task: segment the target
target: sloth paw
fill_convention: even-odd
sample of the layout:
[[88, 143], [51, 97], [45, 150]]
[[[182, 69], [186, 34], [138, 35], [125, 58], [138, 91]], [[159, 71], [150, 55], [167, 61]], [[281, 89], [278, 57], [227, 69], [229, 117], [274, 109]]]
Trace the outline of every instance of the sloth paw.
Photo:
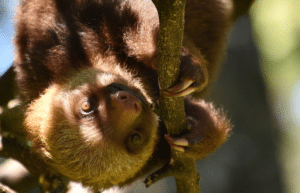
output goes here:
[[199, 146], [201, 146], [201, 143], [204, 139], [203, 135], [201, 135], [201, 131], [198, 129], [200, 128], [199, 123], [197, 120], [189, 116], [187, 119], [188, 129], [187, 133], [184, 134], [180, 136], [172, 136], [168, 134], [165, 134], [165, 138], [168, 143], [169, 143], [170, 147], [175, 149], [181, 152], [184, 152], [188, 154], [194, 155], [199, 153]]
[[[228, 138], [230, 134], [231, 126], [224, 117], [219, 117], [214, 124], [210, 117], [204, 116], [202, 112], [203, 117], [198, 117], [198, 119], [194, 117], [190, 116], [187, 117], [187, 123], [188, 127], [186, 132], [178, 136], [172, 136], [168, 134], [164, 136], [170, 147], [184, 153], [185, 157], [190, 157], [196, 159], [201, 159], [205, 157], [220, 147]], [[201, 115], [199, 110], [199, 116]], [[212, 111], [211, 111], [213, 113], [217, 113]]]
[[166, 95], [164, 96], [173, 97], [178, 97], [185, 96], [189, 95], [197, 90], [199, 83], [198, 83], [191, 79], [185, 78], [186, 79], [182, 79], [179, 83], [172, 87], [162, 92]]
[[162, 92], [168, 97], [180, 97], [189, 95], [195, 92], [199, 92], [205, 88], [207, 86], [208, 82], [208, 72], [206, 66], [206, 62], [204, 59], [198, 58], [189, 54], [187, 50], [183, 50], [181, 58], [180, 75], [179, 74], [178, 82], [173, 86]]
[[172, 148], [173, 148], [181, 152], [187, 152], [192, 153], [190, 152], [193, 148], [193, 146], [198, 144], [203, 138], [202, 136], [198, 136], [190, 138], [185, 137], [187, 136], [178, 137], [170, 136], [169, 134], [165, 134], [165, 136], [164, 136], [166, 140]]

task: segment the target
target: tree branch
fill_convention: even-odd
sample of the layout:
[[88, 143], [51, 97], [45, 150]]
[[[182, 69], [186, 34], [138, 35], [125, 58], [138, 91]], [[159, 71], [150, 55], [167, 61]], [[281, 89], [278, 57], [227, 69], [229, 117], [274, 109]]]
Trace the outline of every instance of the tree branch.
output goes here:
[[[158, 54], [158, 74], [161, 91], [165, 90], [171, 86], [173, 86], [179, 75], [180, 65], [180, 56], [182, 45], [184, 26], [184, 15], [186, 0], [153, 0], [158, 10], [160, 22], [160, 30]], [[177, 189], [177, 193], [195, 193], [200, 192], [199, 181], [200, 177], [197, 173], [195, 160], [190, 158], [186, 158], [183, 153], [172, 149], [170, 163], [165, 166], [161, 169], [148, 177], [145, 182], [148, 187], [153, 183], [163, 178], [170, 176], [174, 176], [176, 181]], [[184, 100], [182, 97], [178, 98], [171, 98], [165, 97], [161, 92], [161, 97], [159, 100], [159, 108], [160, 116], [164, 123], [170, 135], [178, 135], [184, 132], [187, 128], [185, 111], [184, 110]]]

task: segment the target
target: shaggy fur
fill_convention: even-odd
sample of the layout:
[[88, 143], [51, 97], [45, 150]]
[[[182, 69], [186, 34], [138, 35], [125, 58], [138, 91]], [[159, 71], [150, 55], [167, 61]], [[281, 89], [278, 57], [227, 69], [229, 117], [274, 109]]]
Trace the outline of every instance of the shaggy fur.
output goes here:
[[[42, 159], [51, 166], [54, 173], [62, 174], [70, 179], [95, 188], [108, 188], [114, 185], [124, 184], [135, 179], [159, 164], [168, 161], [170, 149], [163, 136], [166, 132], [163, 125], [151, 110], [150, 104], [158, 98], [159, 92], [157, 77], [157, 52], [159, 23], [157, 11], [151, 0], [22, 0], [17, 12], [15, 41], [15, 69], [24, 104], [25, 117], [25, 128], [28, 133], [29, 139], [33, 141], [32, 151], [40, 153]], [[181, 69], [179, 81], [185, 78], [195, 79], [197, 74], [201, 74], [200, 79], [194, 82], [201, 88], [207, 85], [207, 80], [215, 75], [217, 67], [224, 53], [226, 39], [231, 22], [231, 0], [188, 0], [186, 7], [186, 35], [181, 57]], [[190, 142], [186, 154], [197, 159], [203, 158], [216, 149], [226, 140], [231, 127], [222, 112], [214, 108], [212, 104], [186, 97], [186, 106], [187, 121], [191, 126], [191, 131], [182, 136]], [[85, 113], [80, 106], [87, 100], [94, 106], [93, 112]], [[112, 91], [110, 87], [112, 83], [127, 86], [125, 90]], [[119, 102], [113, 103], [121, 93], [128, 97], [127, 103]], [[142, 137], [139, 145], [135, 145], [131, 140], [135, 133]], [[193, 96], [199, 98], [203, 93], [193, 93]]]

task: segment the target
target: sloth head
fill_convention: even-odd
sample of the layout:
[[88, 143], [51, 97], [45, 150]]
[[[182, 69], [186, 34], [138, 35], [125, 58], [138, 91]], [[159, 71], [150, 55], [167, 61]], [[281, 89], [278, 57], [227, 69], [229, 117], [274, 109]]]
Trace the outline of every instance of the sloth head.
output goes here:
[[52, 165], [56, 170], [72, 180], [81, 182], [85, 185], [92, 186], [96, 188], [107, 188], [129, 179], [139, 172], [141, 168], [152, 155], [157, 139], [158, 118], [152, 111], [150, 107], [151, 102], [140, 82], [131, 78], [133, 75], [115, 74], [104, 71], [87, 69], [75, 73], [69, 78], [57, 84], [53, 84], [47, 89], [43, 95], [29, 105], [25, 123], [29, 136], [33, 143], [33, 148], [37, 149], [46, 161]]

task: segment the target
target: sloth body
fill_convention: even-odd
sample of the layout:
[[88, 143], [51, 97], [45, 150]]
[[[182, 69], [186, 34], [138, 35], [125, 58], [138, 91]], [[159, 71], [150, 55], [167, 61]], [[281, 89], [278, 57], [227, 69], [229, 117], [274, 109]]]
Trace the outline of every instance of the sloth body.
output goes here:
[[[126, 184], [169, 159], [170, 145], [186, 151], [187, 156], [201, 159], [219, 147], [227, 138], [228, 133], [231, 128], [224, 115], [211, 104], [199, 99], [185, 97], [185, 109], [191, 130], [182, 136], [175, 138], [167, 135], [164, 140], [165, 129], [157, 116], [152, 111], [150, 106], [159, 97], [159, 88], [157, 78], [157, 50], [159, 27], [158, 14], [152, 1], [146, 0], [100, 1], [102, 0], [46, 0], [23, 0], [19, 6], [16, 23], [15, 47], [16, 45], [15, 70], [24, 105], [25, 117], [24, 126], [32, 143], [32, 151], [37, 152], [45, 162], [51, 166], [51, 172], [64, 175], [71, 180], [81, 182], [96, 189]], [[188, 43], [184, 43], [181, 58], [181, 70], [178, 83], [169, 94], [173, 96], [190, 94], [193, 90], [192, 96], [199, 98], [202, 89], [207, 83], [208, 76], [212, 78], [224, 52], [226, 39], [230, 25], [230, 1], [187, 0], [186, 28], [188, 40], [200, 48], [200, 52]], [[187, 141], [185, 145], [178, 143], [178, 139]]]

